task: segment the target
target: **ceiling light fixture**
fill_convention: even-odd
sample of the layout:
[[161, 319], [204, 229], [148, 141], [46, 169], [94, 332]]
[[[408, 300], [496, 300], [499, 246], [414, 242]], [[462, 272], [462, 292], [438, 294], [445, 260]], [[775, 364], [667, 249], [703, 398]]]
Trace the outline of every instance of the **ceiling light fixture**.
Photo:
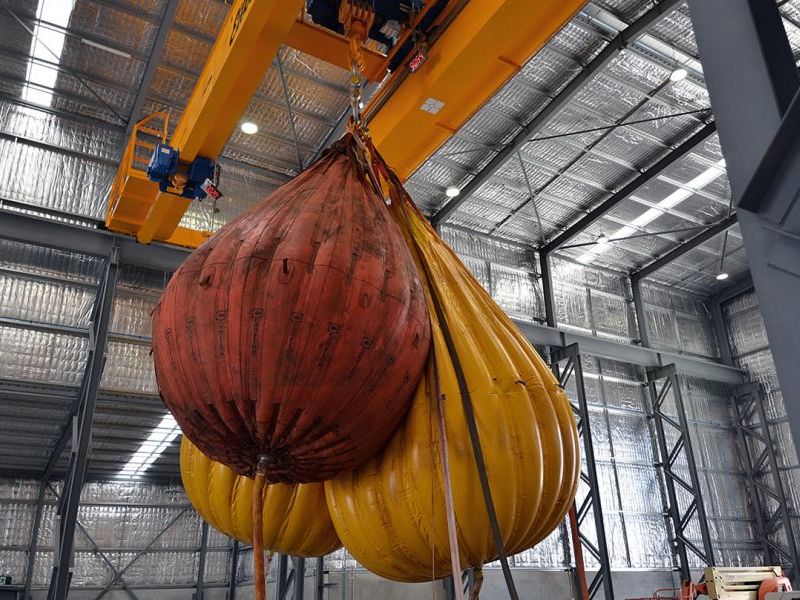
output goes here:
[[596, 239], [596, 243], [602, 245], [607, 245], [610, 241], [608, 237], [604, 234], [600, 234]]
[[688, 71], [682, 67], [678, 67], [671, 72], [669, 79], [673, 82], [678, 82], [686, 79], [688, 75]]
[[716, 275], [716, 279], [720, 281], [723, 281], [729, 278], [729, 274], [726, 272], [721, 272]]
[[173, 442], [181, 433], [179, 426], [171, 414], [167, 413], [162, 419], [158, 426], [152, 430], [148, 437], [141, 445], [118, 474], [117, 477], [126, 479], [139, 477], [145, 473], [159, 457]]
[[445, 191], [445, 195], [449, 198], [454, 198], [460, 195], [461, 191], [458, 187], [454, 186], [448, 186]]
[[39, 0], [36, 15], [37, 21], [34, 27], [29, 58], [27, 66], [26, 79], [27, 85], [23, 87], [22, 97], [24, 101], [48, 107], [52, 105], [53, 92], [59, 73], [58, 68], [46, 63], [59, 63], [62, 55], [66, 36], [62, 31], [40, 25], [42, 21], [64, 28], [68, 26], [73, 9], [75, 0]]
[[101, 50], [125, 58], [130, 59], [133, 57], [129, 53], [113, 48], [101, 43], [90, 40], [86, 38], [81, 38], [81, 43], [88, 46], [96, 48]]
[[[638, 217], [632, 220], [630, 225], [626, 225], [609, 235], [614, 239], [625, 238], [636, 233], [668, 211], [690, 197], [695, 193], [714, 181], [725, 173], [726, 164], [724, 159], [722, 159], [670, 194], [665, 198], [647, 210]], [[609, 250], [610, 244], [596, 244], [576, 260], [580, 263], [587, 264], [592, 262], [600, 255]]]
[[248, 135], [252, 135], [256, 134], [259, 130], [258, 125], [252, 122], [246, 121], [248, 122], [244, 122], [239, 126], [242, 132]]

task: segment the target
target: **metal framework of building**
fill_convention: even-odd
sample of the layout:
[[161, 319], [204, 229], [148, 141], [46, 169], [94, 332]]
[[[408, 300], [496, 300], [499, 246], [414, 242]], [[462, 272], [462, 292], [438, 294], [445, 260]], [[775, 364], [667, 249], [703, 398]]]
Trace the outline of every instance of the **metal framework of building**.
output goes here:
[[[570, 388], [585, 454], [584, 490], [573, 510], [581, 544], [570, 553], [561, 530], [560, 567], [579, 570], [578, 552], [586, 556], [588, 597], [613, 598], [615, 566], [675, 570], [686, 580], [698, 566], [762, 559], [782, 564], [800, 577], [796, 540], [800, 509], [792, 499], [798, 468], [781, 447], [800, 437], [799, 319], [793, 298], [800, 297], [800, 209], [797, 204], [800, 110], [800, 1], [745, 0], [592, 0], [409, 176], [407, 184], [415, 200], [534, 345], [546, 351], [563, 387]], [[120, 0], [77, 0], [73, 22], [62, 26], [44, 21], [22, 0], [6, 5], [0, 77], [10, 85], [0, 92], [0, 166], [15, 164], [0, 194], [0, 281], [0, 339], [9, 348], [0, 375], [0, 475], [3, 481], [35, 482], [26, 498], [7, 491], [0, 503], [24, 507], [31, 526], [24, 543], [0, 548], [0, 567], [18, 555], [24, 597], [46, 587], [48, 600], [63, 600], [72, 585], [96, 590], [96, 600], [116, 588], [135, 600], [137, 588], [187, 587], [199, 598], [219, 587], [233, 600], [238, 585], [249, 581], [247, 547], [225, 541], [198, 520], [193, 541], [171, 547], [164, 541], [194, 515], [185, 500], [161, 504], [145, 498], [119, 507], [162, 510], [167, 516], [132, 548], [97, 539], [82, 513], [88, 484], [97, 484], [94, 507], [116, 506], [103, 492], [165, 414], [154, 388], [127, 384], [116, 368], [130, 353], [147, 363], [148, 327], [120, 325], [124, 296], [153, 295], [191, 251], [158, 241], [146, 245], [104, 228], [105, 190], [138, 117], [159, 110], [179, 117], [229, 7], [220, 0], [153, 0], [150, 7]], [[347, 109], [346, 72], [304, 52], [302, 32], [294, 32], [296, 49], [281, 48], [244, 113], [266, 124], [254, 142], [235, 132], [221, 150], [222, 182], [232, 192], [217, 213], [190, 202], [181, 227], [213, 230], [308, 165], [341, 129]], [[306, 585], [321, 599], [333, 580], [333, 562], [277, 556], [273, 568], [279, 598], [302, 598]], [[13, 367], [14, 335], [51, 344], [51, 360], [58, 361], [58, 344], [79, 346], [69, 379]], [[196, 555], [191, 582], [129, 583], [149, 555], [172, 552]], [[596, 415], [603, 414], [609, 441], [614, 419], [641, 419], [653, 460], [638, 462], [593, 431]], [[735, 304], [756, 291], [769, 343], [744, 351], [735, 329]], [[42, 290], [68, 288], [72, 302], [87, 305], [76, 318], [16, 307], [32, 301], [36, 285]], [[621, 476], [645, 470], [661, 505], [653, 510], [630, 509], [620, 495]], [[640, 562], [632, 557], [629, 529], [659, 520], [667, 556]], [[173, 443], [151, 466], [141, 483], [170, 490], [178, 476], [177, 448]], [[39, 26], [62, 33], [66, 40], [61, 61], [30, 54], [26, 48]], [[59, 78], [47, 107], [25, 98], [43, 86], [26, 80], [26, 61], [55, 70]], [[707, 498], [733, 481], [747, 484], [747, 508], [727, 507]], [[102, 582], [73, 581], [77, 554], [91, 555], [107, 576]], [[739, 469], [708, 450], [714, 436], [735, 442]], [[604, 385], [635, 389], [636, 407], [614, 405]], [[775, 358], [771, 379], [757, 375], [748, 358], [766, 352]], [[90, 22], [105, 10], [129, 26], [106, 32]], [[626, 558], [611, 556], [612, 529], [620, 529]], [[19, 280], [35, 286], [7, 301], [1, 293]], [[733, 520], [746, 524], [731, 538], [719, 532]], [[680, 64], [689, 77], [671, 83], [669, 73]], [[724, 416], [704, 415], [697, 406], [705, 402]], [[619, 364], [632, 368], [630, 376], [609, 375]], [[146, 303], [129, 311], [132, 322], [146, 312]], [[784, 406], [785, 416], [764, 410], [769, 403]], [[459, 186], [459, 197], [447, 200], [444, 188]], [[64, 186], [63, 177], [85, 177], [79, 184]], [[603, 487], [612, 472], [616, 497]], [[118, 52], [97, 56], [97, 43]], [[724, 391], [697, 392], [699, 382]], [[339, 560], [347, 584], [347, 556]], [[126, 71], [120, 53], [136, 65]], [[776, 423], [788, 432], [777, 440]], [[147, 377], [137, 370], [126, 381]], [[469, 571], [461, 583], [474, 585]]]

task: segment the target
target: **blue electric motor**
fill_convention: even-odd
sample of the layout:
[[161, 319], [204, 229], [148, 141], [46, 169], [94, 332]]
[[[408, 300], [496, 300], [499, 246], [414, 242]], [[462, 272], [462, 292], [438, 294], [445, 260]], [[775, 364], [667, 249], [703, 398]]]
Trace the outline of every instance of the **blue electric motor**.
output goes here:
[[154, 150], [147, 168], [147, 173], [149, 180], [159, 183], [159, 188], [162, 192], [166, 192], [170, 184], [170, 180], [177, 170], [179, 155], [179, 151], [166, 144], [159, 143]]
[[[178, 169], [180, 152], [175, 148], [163, 143], [159, 143], [154, 150], [147, 171], [148, 178], [159, 184], [159, 189], [163, 192], [167, 192]], [[206, 198], [207, 194], [202, 188], [205, 180], [215, 180], [215, 162], [209, 158], [197, 157], [188, 168], [186, 183], [183, 188], [182, 197], [202, 200]]]

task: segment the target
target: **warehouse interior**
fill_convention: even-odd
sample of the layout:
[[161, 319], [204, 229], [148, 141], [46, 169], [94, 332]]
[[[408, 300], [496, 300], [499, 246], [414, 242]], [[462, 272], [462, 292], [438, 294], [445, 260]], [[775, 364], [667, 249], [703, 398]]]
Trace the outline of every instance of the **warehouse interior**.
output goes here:
[[[3, 0], [0, 9], [0, 546], [0, 599], [258, 599], [253, 546], [214, 529], [193, 507], [181, 481], [181, 428], [160, 397], [153, 361], [153, 313], [175, 270], [210, 236], [316, 163], [358, 115], [420, 211], [547, 363], [572, 404], [580, 443], [580, 481], [570, 515], [536, 546], [461, 574], [420, 583], [398, 583], [373, 574], [344, 547], [319, 558], [269, 554], [266, 597], [323, 600], [465, 598], [500, 599], [797, 598], [790, 591], [759, 595], [760, 581], [781, 576], [800, 589], [800, 468], [794, 440], [800, 435], [800, 207], [797, 202], [800, 150], [800, 0], [579, 0], [530, 3], [522, 0], [279, 1], [275, 0]], [[209, 157], [213, 165], [187, 196], [147, 171], [153, 151], [178, 147], [182, 161]], [[352, 51], [337, 15], [342, 5], [369, 8], [377, 22], [361, 50], [364, 65], [354, 86]], [[700, 587], [717, 575], [743, 585], [736, 596]]]

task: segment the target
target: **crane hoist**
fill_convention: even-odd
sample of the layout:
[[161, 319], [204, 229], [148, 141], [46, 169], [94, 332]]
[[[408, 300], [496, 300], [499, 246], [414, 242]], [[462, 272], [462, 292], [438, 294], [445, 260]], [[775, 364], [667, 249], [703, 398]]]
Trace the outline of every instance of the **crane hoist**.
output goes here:
[[[350, 71], [353, 40], [357, 39], [360, 81], [380, 82], [380, 88], [362, 112], [376, 146], [402, 179], [407, 178], [513, 76], [584, 4], [582, 0], [344, 0], [234, 0], [196, 86], [171, 136], [167, 113], [160, 112], [146, 116], [134, 125], [108, 198], [106, 228], [134, 236], [142, 243], [160, 241], [195, 248], [211, 234], [178, 226], [193, 199], [219, 196], [217, 159], [280, 48], [284, 44]], [[348, 19], [357, 14], [363, 30], [360, 36], [347, 37]]]

